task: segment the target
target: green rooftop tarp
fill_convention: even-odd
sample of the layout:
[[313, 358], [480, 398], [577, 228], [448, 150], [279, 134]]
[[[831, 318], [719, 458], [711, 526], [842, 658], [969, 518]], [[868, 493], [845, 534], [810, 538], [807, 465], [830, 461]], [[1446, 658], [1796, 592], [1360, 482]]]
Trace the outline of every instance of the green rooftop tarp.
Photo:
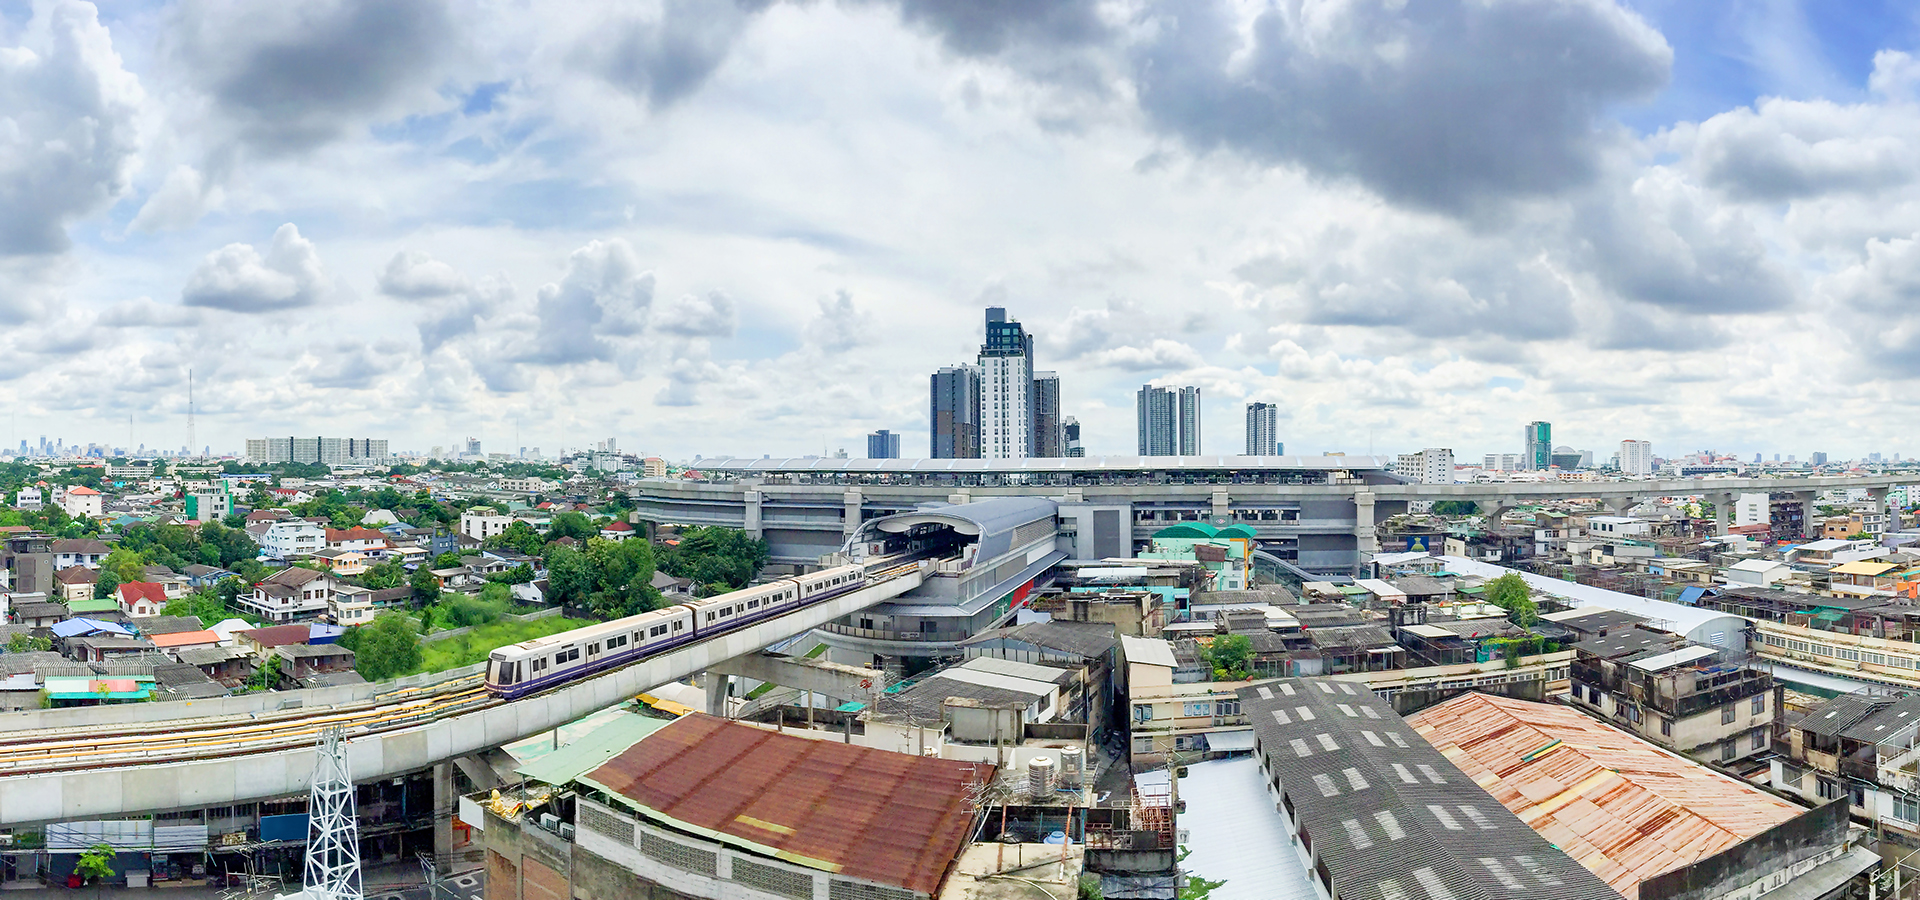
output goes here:
[[515, 772], [530, 780], [557, 786], [569, 784], [623, 752], [634, 744], [669, 724], [670, 720], [630, 713], [624, 713], [614, 717], [583, 738], [568, 741], [558, 748], [516, 768]]
[[109, 598], [88, 598], [69, 601], [67, 605], [70, 614], [76, 614], [90, 612], [107, 612], [118, 611], [120, 607], [117, 601]]

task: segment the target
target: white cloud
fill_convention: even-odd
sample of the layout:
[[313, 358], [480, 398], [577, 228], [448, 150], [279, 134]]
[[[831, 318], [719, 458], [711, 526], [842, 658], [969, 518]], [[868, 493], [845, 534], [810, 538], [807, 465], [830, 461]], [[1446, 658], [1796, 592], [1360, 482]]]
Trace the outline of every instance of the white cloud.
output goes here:
[[265, 256], [249, 244], [232, 243], [208, 255], [192, 273], [181, 293], [184, 304], [242, 313], [260, 313], [312, 305], [331, 286], [313, 243], [301, 236], [296, 226], [289, 222], [279, 227]]
[[417, 250], [404, 250], [395, 253], [377, 276], [377, 284], [381, 293], [395, 297], [414, 300], [440, 298], [463, 292], [467, 289], [466, 279], [451, 266]]
[[736, 326], [736, 315], [733, 301], [724, 292], [709, 291], [703, 294], [688, 294], [662, 305], [653, 316], [652, 327], [663, 333], [684, 337], [732, 337]]
[[139, 160], [140, 143], [137, 119], [146, 98], [137, 78], [125, 69], [92, 4], [67, 1], [38, 4], [18, 46], [0, 46], [0, 255], [59, 253], [69, 248], [68, 224], [100, 210], [123, 193]]
[[808, 345], [828, 353], [843, 353], [868, 343], [874, 326], [871, 314], [859, 307], [847, 290], [835, 291], [832, 297], [817, 298], [818, 311], [806, 324], [803, 334]]

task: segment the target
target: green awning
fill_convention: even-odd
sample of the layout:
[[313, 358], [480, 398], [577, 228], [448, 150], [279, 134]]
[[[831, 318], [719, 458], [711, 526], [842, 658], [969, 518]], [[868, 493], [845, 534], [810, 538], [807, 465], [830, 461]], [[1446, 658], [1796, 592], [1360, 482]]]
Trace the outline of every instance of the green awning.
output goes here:
[[1846, 614], [1842, 611], [1836, 610], [1826, 610], [1816, 614], [1812, 617], [1814, 621], [1831, 622], [1837, 622]]
[[581, 739], [573, 740], [516, 768], [515, 772], [532, 781], [563, 787], [604, 764], [642, 739], [666, 726], [671, 720], [629, 713], [612, 717], [608, 722]]

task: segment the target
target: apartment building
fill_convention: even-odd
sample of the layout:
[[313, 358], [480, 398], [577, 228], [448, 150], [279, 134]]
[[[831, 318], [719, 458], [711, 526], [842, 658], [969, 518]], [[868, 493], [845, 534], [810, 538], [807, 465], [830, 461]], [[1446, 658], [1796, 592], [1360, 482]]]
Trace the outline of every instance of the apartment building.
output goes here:
[[1766, 752], [1771, 748], [1771, 730], [1784, 690], [1767, 672], [1752, 666], [1745, 653], [1698, 645], [1668, 633], [1633, 627], [1612, 630], [1606, 637], [1591, 637], [1573, 645], [1571, 698], [1575, 704], [1648, 741], [1701, 762], [1728, 762]]

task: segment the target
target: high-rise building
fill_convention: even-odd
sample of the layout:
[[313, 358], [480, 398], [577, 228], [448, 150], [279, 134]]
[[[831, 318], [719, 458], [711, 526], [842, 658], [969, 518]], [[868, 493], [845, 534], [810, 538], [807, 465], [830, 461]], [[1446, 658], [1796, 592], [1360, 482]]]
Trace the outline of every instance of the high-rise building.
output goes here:
[[1814, 452], [1810, 457], [1811, 464], [1816, 465], [1825, 465], [1828, 460], [1828, 455], [1824, 452]]
[[982, 454], [981, 434], [982, 385], [981, 370], [972, 366], [963, 365], [942, 368], [930, 377], [930, 458], [980, 458]]
[[1141, 456], [1184, 456], [1199, 455], [1202, 451], [1200, 402], [1200, 388], [1192, 386], [1170, 388], [1144, 385], [1137, 394], [1138, 449]]
[[1650, 442], [1628, 439], [1621, 442], [1618, 459], [1621, 473], [1627, 475], [1651, 475], [1653, 471], [1653, 458]]
[[1512, 453], [1489, 453], [1484, 456], [1483, 469], [1490, 471], [1514, 471], [1521, 468], [1522, 462], [1520, 455]]
[[1551, 425], [1542, 421], [1533, 421], [1526, 426], [1523, 436], [1522, 465], [1525, 470], [1545, 470], [1552, 465]]
[[1253, 456], [1280, 455], [1277, 433], [1278, 405], [1262, 402], [1246, 403], [1245, 426], [1245, 446], [1244, 455]]
[[867, 458], [874, 459], [900, 459], [900, 435], [885, 429], [881, 429], [867, 436]]
[[1054, 458], [1065, 456], [1065, 439], [1061, 414], [1060, 380], [1056, 372], [1036, 372], [1034, 376], [1033, 457]]
[[986, 310], [986, 339], [981, 348], [978, 361], [981, 372], [981, 457], [993, 459], [1027, 458], [1034, 455], [1034, 399], [1033, 339], [1018, 322], [1007, 320], [1004, 308], [991, 307]]
[[245, 455], [248, 460], [261, 463], [319, 463], [328, 465], [384, 463], [389, 459], [389, 441], [382, 439], [368, 439], [309, 437], [245, 439]]
[[1422, 484], [1450, 484], [1454, 482], [1454, 458], [1452, 449], [1440, 448], [1427, 448], [1416, 453], [1399, 454], [1393, 467], [1393, 473]]
[[477, 457], [482, 455], [481, 444], [480, 440], [469, 436], [466, 440], [466, 455]]
[[1063, 417], [1063, 444], [1065, 456], [1071, 458], [1081, 458], [1085, 456], [1085, 451], [1081, 441], [1081, 427], [1076, 417]]

